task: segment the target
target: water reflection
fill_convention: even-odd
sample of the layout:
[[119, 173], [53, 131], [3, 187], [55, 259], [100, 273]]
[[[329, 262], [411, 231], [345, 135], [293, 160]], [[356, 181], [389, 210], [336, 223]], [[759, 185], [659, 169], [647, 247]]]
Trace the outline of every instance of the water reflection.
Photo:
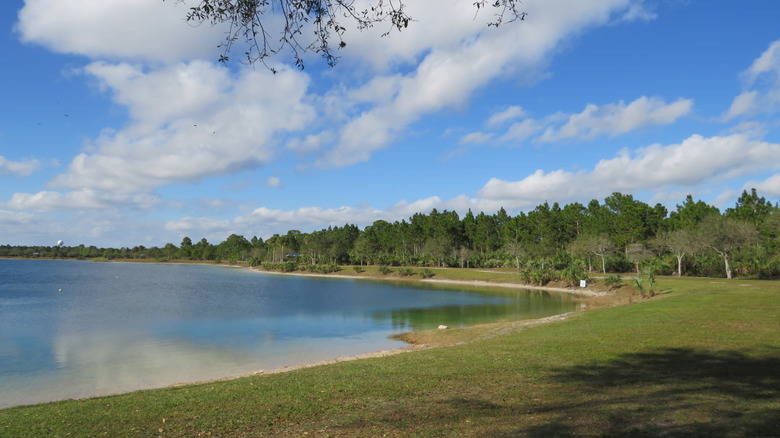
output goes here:
[[[563, 295], [536, 291], [525, 291], [510, 293], [501, 293], [505, 298], [504, 302], [496, 304], [462, 305], [455, 305], [426, 308], [409, 308], [395, 309], [389, 312], [389, 318], [395, 331], [419, 331], [433, 329], [441, 324], [453, 327], [460, 327], [498, 321], [514, 321], [522, 319], [533, 319], [542, 318], [574, 310], [575, 306], [571, 297]], [[376, 312], [375, 319], [382, 320], [388, 318], [388, 314], [384, 312]], [[514, 295], [513, 300], [508, 297]]]
[[241, 375], [257, 371], [404, 346], [401, 342], [387, 338], [396, 332], [427, 330], [441, 325], [461, 326], [494, 321], [538, 318], [574, 310], [571, 297], [545, 293], [445, 286], [265, 275], [213, 266], [161, 265], [49, 261], [0, 261], [0, 276], [4, 281], [0, 293], [0, 407], [60, 399], [98, 395]]

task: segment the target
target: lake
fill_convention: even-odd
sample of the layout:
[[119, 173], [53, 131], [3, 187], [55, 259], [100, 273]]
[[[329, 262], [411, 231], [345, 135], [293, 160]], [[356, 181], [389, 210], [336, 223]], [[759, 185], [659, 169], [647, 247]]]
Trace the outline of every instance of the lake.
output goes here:
[[63, 399], [105, 395], [183, 383], [245, 375], [253, 372], [388, 349], [401, 348], [407, 344], [387, 338], [392, 334], [436, 328], [440, 323], [454, 327], [493, 321], [540, 318], [571, 311], [576, 307], [570, 296], [526, 291], [478, 293], [453, 286], [429, 286], [422, 284], [264, 274], [245, 269], [203, 265], [130, 263], [101, 263], [67, 260], [0, 260], [0, 408]]

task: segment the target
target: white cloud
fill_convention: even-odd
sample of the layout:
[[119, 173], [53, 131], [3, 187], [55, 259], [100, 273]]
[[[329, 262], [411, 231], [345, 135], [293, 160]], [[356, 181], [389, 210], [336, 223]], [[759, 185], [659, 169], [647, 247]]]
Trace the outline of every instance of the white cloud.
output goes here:
[[283, 184], [280, 178], [271, 176], [273, 177], [268, 178], [265, 184], [267, 187], [271, 187], [278, 188], [283, 187]]
[[705, 181], [744, 176], [758, 169], [777, 168], [780, 164], [780, 145], [754, 140], [744, 134], [735, 134], [725, 137], [715, 137], [705, 138], [696, 134], [679, 144], [667, 146], [654, 145], [638, 150], [632, 158], [627, 152], [613, 159], [600, 161], [595, 168], [593, 173], [597, 180], [618, 185], [623, 190], [631, 192], [638, 190], [668, 185], [682, 185], [691, 186]]
[[762, 53], [744, 73], [747, 77], [748, 81], [752, 82], [757, 80], [760, 75], [767, 74], [771, 74], [776, 75], [780, 74], [780, 40], [779, 40], [772, 43], [767, 50]]
[[28, 176], [40, 168], [40, 162], [36, 159], [31, 158], [17, 161], [8, 160], [4, 156], [0, 156], [0, 174], [5, 175]]
[[[642, 96], [627, 105], [622, 101], [617, 103], [600, 106], [588, 104], [582, 112], [577, 114], [556, 113], [540, 119], [527, 118], [511, 124], [503, 134], [499, 134], [499, 140], [506, 143], [522, 143], [530, 139], [540, 142], [553, 142], [566, 139], [591, 140], [599, 136], [615, 137], [644, 127], [671, 124], [681, 117], [690, 114], [694, 102], [689, 99], [680, 99], [669, 104], [657, 97], [651, 98]], [[486, 125], [491, 128], [499, 128], [504, 122], [526, 115], [519, 106], [514, 106], [493, 115], [487, 120]], [[492, 133], [480, 133], [484, 138]]]
[[286, 145], [287, 148], [296, 152], [300, 156], [310, 155], [319, 151], [326, 145], [333, 142], [336, 137], [334, 133], [328, 129], [319, 133], [307, 135], [304, 139], [294, 138], [288, 141]]
[[[9, 208], [37, 211], [128, 207], [147, 208], [160, 203], [153, 191], [166, 184], [197, 182], [207, 177], [225, 175], [271, 163], [279, 143], [278, 136], [304, 127], [314, 116], [314, 109], [304, 101], [309, 77], [293, 70], [282, 70], [275, 75], [263, 69], [244, 69], [232, 75], [224, 67], [199, 61], [175, 64], [148, 72], [139, 67], [126, 64], [92, 63], [83, 70], [95, 77], [114, 100], [128, 109], [131, 118], [127, 126], [116, 132], [108, 130], [74, 158], [64, 173], [50, 180], [49, 187], [68, 191], [43, 191], [37, 194], [17, 193], [8, 204]], [[265, 86], [272, 79], [274, 87]]]
[[[475, 9], [470, 2], [453, 2], [449, 0], [427, 0], [420, 2], [412, 2], [405, 5], [405, 11], [411, 15], [414, 20], [409, 27], [400, 32], [393, 31], [386, 37], [380, 36], [389, 30], [389, 26], [377, 25], [372, 28], [359, 31], [349, 28], [345, 35], [347, 46], [341, 52], [344, 64], [351, 67], [355, 62], [359, 65], [368, 62], [375, 71], [386, 71], [390, 68], [405, 64], [416, 63], [420, 57], [433, 47], [440, 48], [450, 48], [458, 46], [464, 41], [472, 39], [486, 28], [486, 22], [492, 17], [487, 14], [481, 14], [475, 17]], [[358, 11], [371, 6], [371, 0], [360, 0], [354, 5]]]
[[[307, 78], [299, 72], [284, 70], [272, 77], [266, 70], [244, 70], [232, 77], [221, 67], [196, 61], [188, 64], [178, 64], [148, 73], [127, 65], [92, 64], [86, 70], [100, 79], [116, 101], [126, 106], [132, 117], [130, 124], [120, 131], [106, 133], [96, 140], [92, 151], [83, 152], [74, 158], [66, 173], [55, 178], [50, 185], [75, 190], [86, 188], [123, 193], [144, 192], [158, 186], [172, 183], [197, 181], [207, 176], [221, 175], [270, 163], [274, 154], [277, 134], [300, 129], [314, 116], [313, 109], [302, 101], [308, 84]], [[263, 86], [270, 80], [274, 81], [274, 87]]]
[[604, 196], [615, 191], [634, 193], [638, 191], [680, 187], [692, 188], [745, 176], [760, 170], [775, 170], [780, 168], [780, 145], [754, 140], [743, 134], [734, 134], [729, 136], [705, 138], [696, 134], [679, 144], [665, 146], [653, 145], [638, 150], [633, 153], [625, 151], [615, 158], [602, 160], [589, 172], [583, 171], [575, 173], [562, 170], [546, 172], [539, 170], [520, 181], [509, 181], [493, 178], [477, 193], [485, 199], [499, 201], [507, 208], [519, 208], [527, 204], [535, 205], [551, 198], [560, 202]]
[[[384, 148], [392, 141], [397, 139], [401, 131], [424, 115], [444, 109], [458, 109], [466, 105], [472, 94], [491, 80], [516, 68], [535, 69], [562, 40], [590, 26], [606, 23], [616, 13], [624, 12], [631, 3], [625, 0], [604, 0], [593, 2], [546, 1], [524, 4], [525, 11], [535, 19], [494, 28], [485, 28], [484, 23], [474, 24], [473, 9], [468, 17], [431, 23], [426, 20], [425, 34], [418, 34], [414, 42], [405, 40], [396, 45], [395, 40], [398, 35], [393, 34], [393, 47], [405, 48], [413, 60], [417, 53], [427, 52], [414, 70], [398, 79], [395, 74], [392, 80], [376, 82], [393, 85], [384, 87], [384, 93], [373, 101], [387, 103], [357, 112], [341, 129], [336, 146], [325, 153], [316, 163], [319, 167], [341, 167], [368, 160], [373, 153]], [[430, 1], [425, 6], [445, 14], [462, 14], [462, 5], [454, 6], [448, 1]], [[373, 46], [374, 53], [387, 56]], [[397, 55], [393, 52], [386, 55], [392, 60]], [[443, 33], [432, 32], [441, 25]], [[363, 56], [371, 56], [365, 51], [358, 49]], [[437, 35], [457, 35], [444, 38]]]
[[628, 10], [621, 19], [621, 21], [650, 21], [656, 19], [657, 15], [646, 7], [643, 2], [631, 4]]
[[[0, 209], [0, 227], [3, 231], [3, 245], [30, 245], [32, 241], [39, 241], [43, 242], [52, 237], [46, 237], [60, 228], [59, 223], [49, 218], [40, 215], [24, 212], [12, 211]], [[51, 241], [50, 245], [55, 245], [56, 239]]]
[[522, 121], [512, 124], [505, 134], [501, 135], [501, 140], [507, 142], [522, 142], [530, 138], [543, 129], [543, 125], [539, 122], [533, 119], [526, 119]]
[[197, 232], [201, 235], [208, 234], [212, 234], [216, 232], [225, 232], [230, 229], [231, 223], [229, 220], [218, 220], [202, 217], [197, 218], [189, 217], [185, 217], [178, 220], [167, 221], [164, 225], [165, 230], [185, 234]]
[[[547, 171], [540, 169], [520, 180], [512, 181], [491, 178], [474, 197], [463, 195], [447, 200], [434, 196], [410, 202], [403, 200], [383, 210], [376, 209], [369, 206], [329, 208], [311, 206], [290, 210], [261, 207], [231, 220], [217, 220], [189, 217], [166, 223], [165, 229], [183, 234], [225, 236], [233, 232], [244, 235], [283, 233], [291, 229], [299, 229], [306, 232], [329, 226], [341, 226], [348, 223], [363, 227], [380, 219], [390, 221], [406, 219], [419, 212], [427, 213], [433, 209], [457, 211], [462, 215], [469, 209], [491, 213], [503, 207], [508, 210], [527, 210], [545, 202], [558, 202], [563, 203], [602, 198], [616, 191], [634, 193], [650, 190], [657, 193], [666, 189], [663, 200], [678, 199], [691, 191], [705, 192], [725, 181], [746, 176], [758, 171], [777, 170], [780, 166], [780, 144], [759, 141], [742, 134], [735, 134], [725, 137], [704, 137], [695, 135], [678, 144], [666, 145], [653, 145], [631, 152], [625, 151], [616, 157], [602, 160], [590, 171], [571, 172], [562, 169]], [[775, 175], [762, 182], [749, 184], [769, 196], [776, 196], [780, 191], [780, 177]], [[733, 192], [724, 192], [715, 202], [734, 201]], [[659, 202], [661, 196], [656, 194], [655, 202]], [[668, 193], [677, 193], [677, 197], [670, 197]]]
[[749, 190], [754, 188], [763, 196], [776, 199], [780, 198], [780, 174], [774, 174], [765, 180], [757, 182], [750, 182], [744, 185], [743, 190]]
[[755, 91], [748, 91], [741, 94], [734, 99], [727, 113], [723, 117], [725, 121], [731, 120], [731, 119], [742, 115], [754, 113], [758, 108], [757, 101], [758, 93]]
[[477, 132], [473, 132], [463, 136], [459, 141], [459, 144], [481, 144], [490, 141], [493, 135], [491, 133]]
[[28, 213], [15, 211], [4, 210], [0, 210], [0, 225], [3, 229], [7, 231], [10, 227], [14, 226], [25, 225], [29, 224], [35, 221], [36, 216]]
[[548, 127], [539, 140], [545, 142], [551, 142], [569, 138], [591, 140], [600, 135], [615, 136], [648, 126], [671, 124], [681, 117], [690, 113], [694, 101], [687, 99], [680, 99], [668, 105], [661, 98], [648, 98], [643, 96], [627, 105], [622, 101], [617, 104], [610, 104], [599, 107], [593, 104], [588, 104], [582, 113], [570, 115], [567, 122], [562, 127]]
[[561, 170], [546, 173], [540, 169], [520, 181], [505, 181], [492, 177], [478, 193], [483, 198], [505, 202], [507, 208], [516, 209], [538, 204], [540, 201], [552, 199], [556, 200], [577, 199], [583, 188], [576, 183], [582, 178], [584, 174], [577, 174]]
[[297, 226], [301, 227], [308, 226], [341, 226], [347, 223], [372, 223], [376, 220], [385, 218], [381, 216], [381, 211], [366, 207], [360, 208], [343, 206], [338, 208], [324, 208], [316, 206], [310, 206], [292, 210], [271, 209], [266, 207], [257, 208], [247, 215], [237, 217], [234, 221], [235, 226], [243, 228], [256, 227], [262, 229], [269, 228], [276, 229], [285, 228], [284, 232]]
[[219, 53], [216, 46], [224, 37], [223, 27], [195, 26], [184, 22], [188, 8], [186, 2], [154, 0], [27, 0], [19, 13], [16, 29], [23, 41], [37, 43], [57, 52], [78, 54], [100, 59], [131, 59], [170, 62], [202, 56], [215, 59]]
[[105, 191], [99, 191], [86, 188], [69, 192], [47, 191], [42, 191], [35, 194], [23, 193], [15, 193], [6, 204], [8, 208], [19, 210], [26, 210], [40, 212], [75, 210], [85, 210], [109, 208], [121, 208], [131, 205], [138, 208], [148, 209], [160, 204], [160, 199], [151, 193], [121, 193]]
[[387, 216], [383, 216], [384, 212], [368, 207], [354, 207], [324, 208], [312, 206], [291, 210], [271, 209], [267, 207], [260, 207], [245, 215], [238, 216], [230, 220], [216, 220], [205, 217], [187, 217], [166, 222], [164, 226], [166, 230], [186, 235], [226, 236], [232, 233], [243, 235], [261, 235], [269, 238], [273, 233], [283, 234], [292, 229], [299, 229], [305, 232], [310, 232], [319, 227], [336, 226], [342, 226], [346, 224], [359, 224], [363, 226], [370, 224], [379, 219], [389, 220]]
[[506, 122], [511, 120], [516, 119], [525, 115], [525, 111], [519, 106], [510, 106], [504, 110], [494, 114], [490, 117], [486, 123], [487, 127], [494, 128]]
[[775, 111], [780, 103], [780, 40], [772, 43], [741, 75], [746, 88], [741, 94], [735, 97], [728, 111], [723, 114], [722, 118], [727, 121], [740, 116], [751, 116], [761, 113], [771, 113]]

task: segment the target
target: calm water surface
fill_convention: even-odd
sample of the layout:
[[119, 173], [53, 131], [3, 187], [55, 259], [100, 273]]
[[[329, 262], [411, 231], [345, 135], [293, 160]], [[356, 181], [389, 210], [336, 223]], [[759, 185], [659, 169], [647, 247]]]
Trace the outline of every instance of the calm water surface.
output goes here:
[[387, 339], [393, 333], [431, 329], [441, 324], [459, 326], [503, 319], [513, 320], [544, 317], [574, 310], [574, 302], [567, 296], [534, 292], [505, 292], [494, 296], [455, 289], [338, 279], [270, 275], [219, 266], [58, 261], [0, 260], [0, 407], [109, 394], [240, 375], [256, 371], [405, 346], [402, 342]]

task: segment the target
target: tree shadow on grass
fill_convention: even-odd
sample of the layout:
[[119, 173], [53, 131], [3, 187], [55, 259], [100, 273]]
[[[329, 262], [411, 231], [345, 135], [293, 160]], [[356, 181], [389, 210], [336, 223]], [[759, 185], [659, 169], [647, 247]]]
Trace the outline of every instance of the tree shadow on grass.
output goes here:
[[736, 351], [711, 351], [680, 348], [670, 348], [657, 351], [628, 354], [605, 364], [582, 365], [555, 370], [552, 378], [561, 384], [562, 391], [571, 391], [571, 397], [564, 403], [550, 403], [543, 409], [555, 415], [554, 419], [541, 426], [518, 432], [518, 436], [540, 437], [578, 436], [576, 423], [590, 423], [591, 432], [595, 423], [603, 436], [746, 437], [780, 437], [780, 355], [777, 348], [764, 357], [752, 357]]

